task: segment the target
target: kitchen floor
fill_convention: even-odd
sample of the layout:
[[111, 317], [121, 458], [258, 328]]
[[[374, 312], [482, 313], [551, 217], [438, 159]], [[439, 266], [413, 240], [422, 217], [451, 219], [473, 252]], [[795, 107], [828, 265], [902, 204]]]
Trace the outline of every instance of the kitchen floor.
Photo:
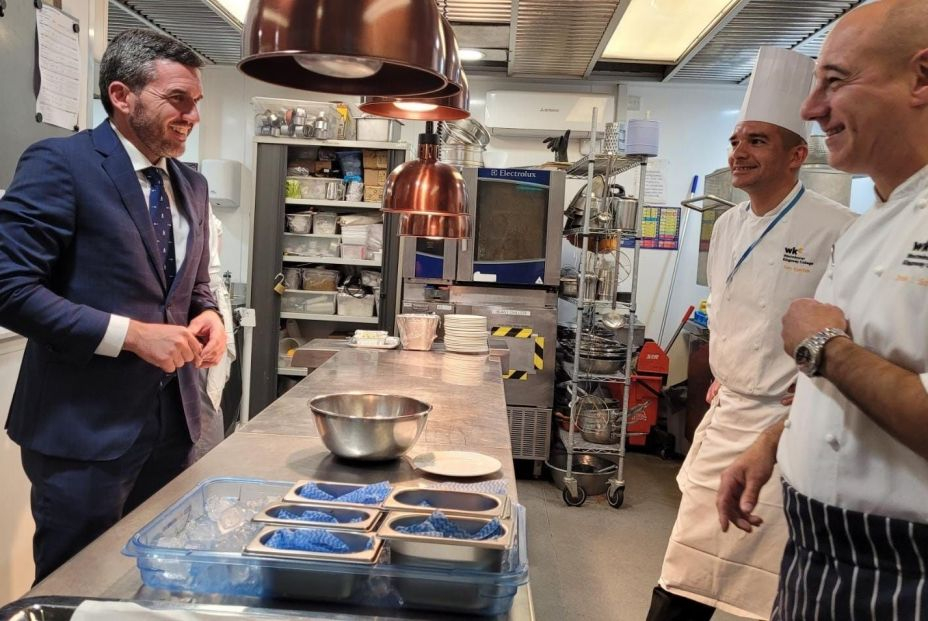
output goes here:
[[[527, 509], [530, 575], [535, 617], [539, 621], [645, 621], [652, 591], [657, 582], [667, 541], [675, 519], [680, 496], [675, 477], [680, 465], [679, 461], [665, 461], [654, 455], [631, 453], [625, 459], [626, 490], [623, 506], [617, 510], [609, 506], [604, 495], [589, 498], [581, 508], [564, 505], [560, 491], [547, 480], [518, 479], [519, 500]], [[717, 611], [712, 621], [732, 621], [740, 618]]]

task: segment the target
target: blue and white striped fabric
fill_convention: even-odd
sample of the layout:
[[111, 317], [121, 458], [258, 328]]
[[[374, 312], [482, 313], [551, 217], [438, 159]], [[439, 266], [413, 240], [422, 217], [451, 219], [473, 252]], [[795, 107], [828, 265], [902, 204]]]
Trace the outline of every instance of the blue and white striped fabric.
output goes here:
[[799, 493], [784, 480], [784, 504], [790, 535], [782, 561], [778, 594], [773, 609], [771, 621], [928, 621], [928, 586], [925, 581], [928, 562], [928, 525], [848, 510], [822, 503]]

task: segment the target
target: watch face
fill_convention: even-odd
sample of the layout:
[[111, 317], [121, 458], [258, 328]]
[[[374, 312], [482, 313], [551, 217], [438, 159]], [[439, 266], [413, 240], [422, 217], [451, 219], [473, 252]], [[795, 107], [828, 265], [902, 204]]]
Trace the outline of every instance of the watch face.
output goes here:
[[809, 348], [804, 345], [800, 345], [797, 349], [795, 354], [795, 358], [796, 362], [799, 366], [803, 366], [807, 365], [811, 363], [813, 358], [812, 354]]

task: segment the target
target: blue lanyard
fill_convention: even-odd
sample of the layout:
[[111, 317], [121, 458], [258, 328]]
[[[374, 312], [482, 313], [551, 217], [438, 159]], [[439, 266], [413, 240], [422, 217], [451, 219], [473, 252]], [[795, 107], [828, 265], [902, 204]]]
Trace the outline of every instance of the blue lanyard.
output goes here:
[[754, 249], [773, 228], [792, 210], [804, 194], [805, 188], [801, 185], [800, 190], [790, 203], [784, 208], [780, 212], [761, 234], [744, 252], [729, 274], [726, 281], [726, 286], [730, 284], [739, 268], [752, 252]]

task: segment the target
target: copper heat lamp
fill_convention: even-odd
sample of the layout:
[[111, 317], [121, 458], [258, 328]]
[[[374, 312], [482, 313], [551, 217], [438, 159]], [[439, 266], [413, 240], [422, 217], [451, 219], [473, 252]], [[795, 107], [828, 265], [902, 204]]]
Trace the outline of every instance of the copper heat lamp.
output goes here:
[[237, 66], [242, 72], [259, 80], [292, 88], [350, 95], [407, 96], [440, 92], [448, 86], [446, 62], [448, 55], [440, 14], [434, 0], [251, 0], [243, 31], [243, 58]]
[[457, 239], [469, 238], [470, 233], [470, 221], [466, 209], [466, 193], [463, 176], [454, 166], [438, 161], [439, 138], [433, 131], [432, 121], [427, 121], [425, 133], [419, 135], [419, 156], [417, 160], [405, 162], [391, 172], [386, 181], [382, 209], [384, 213], [400, 214], [399, 235], [404, 236]]
[[461, 64], [457, 43], [450, 23], [443, 15], [442, 26], [446, 45], [445, 74], [448, 84], [442, 90], [424, 96], [393, 98], [375, 96], [362, 98], [360, 110], [366, 113], [384, 117], [412, 120], [461, 120], [469, 117], [469, 86]]

